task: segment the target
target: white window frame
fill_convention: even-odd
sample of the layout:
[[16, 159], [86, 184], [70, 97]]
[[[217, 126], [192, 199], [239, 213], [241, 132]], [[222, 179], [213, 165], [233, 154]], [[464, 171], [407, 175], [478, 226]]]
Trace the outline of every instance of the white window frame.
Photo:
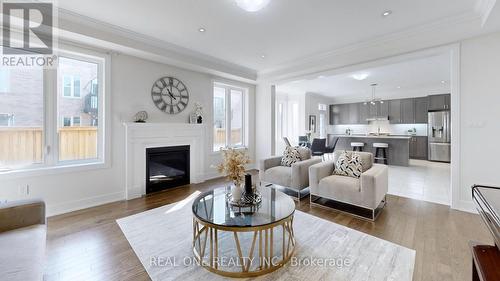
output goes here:
[[[248, 126], [248, 88], [237, 86], [219, 82], [214, 82], [212, 89], [212, 112], [214, 112], [213, 104], [214, 96], [214, 92], [216, 87], [225, 89], [225, 120], [226, 124], [225, 128], [226, 132], [226, 138], [225, 147], [229, 148], [242, 149], [247, 148], [248, 146], [247, 132]], [[231, 141], [231, 90], [242, 92], [242, 134], [241, 132], [242, 144], [240, 145], [230, 145]], [[211, 146], [214, 153], [218, 153], [220, 148], [214, 148], [214, 137], [212, 134], [211, 142]], [[213, 129], [212, 132], [213, 135]]]
[[[97, 63], [98, 67], [99, 90], [98, 101], [99, 110], [98, 125], [98, 150], [96, 159], [91, 159], [64, 161], [59, 161], [58, 126], [57, 102], [59, 97], [58, 90], [58, 78], [57, 70], [53, 69], [49, 69], [43, 70], [44, 74], [44, 121], [42, 127], [44, 133], [43, 138], [43, 150], [42, 163], [29, 165], [19, 169], [6, 169], [0, 170], [0, 179], [5, 180], [15, 179], [30, 176], [36, 176], [99, 169], [110, 168], [111, 149], [110, 144], [111, 142], [109, 113], [110, 111], [110, 74], [111, 56], [107, 54], [96, 51], [92, 51], [71, 46], [63, 46], [65, 47], [57, 50], [58, 56], [73, 59]], [[61, 98], [66, 98], [61, 92]], [[59, 43], [59, 48], [63, 45]]]
[[[62, 84], [61, 86], [62, 90], [61, 92], [63, 97], [66, 98], [70, 98], [81, 99], [82, 97], [82, 88], [80, 76], [72, 75], [63, 75], [62, 80]], [[70, 95], [68, 96], [64, 95], [65, 91], [65, 78], [69, 78], [70, 80]], [[75, 96], [75, 77], [78, 77], [78, 81], [80, 82], [78, 89], [79, 87], [79, 96]]]
[[[80, 122], [79, 122], [78, 126], [81, 126], [81, 116], [62, 116], [61, 119], [61, 127], [70, 127], [75, 126], [75, 118], [79, 118]], [[68, 126], [63, 125], [65, 124], [64, 122], [66, 118], [68, 118], [70, 122], [70, 125]]]

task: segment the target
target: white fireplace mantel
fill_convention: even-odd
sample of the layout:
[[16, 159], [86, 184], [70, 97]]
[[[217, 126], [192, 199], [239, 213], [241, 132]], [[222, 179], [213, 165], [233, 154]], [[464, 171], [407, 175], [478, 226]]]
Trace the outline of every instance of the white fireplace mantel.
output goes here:
[[163, 123], [124, 123], [126, 138], [126, 199], [129, 200], [135, 198], [140, 197], [146, 193], [146, 149], [149, 148], [188, 145], [190, 146], [190, 183], [198, 183], [203, 181], [205, 157], [205, 144], [206, 139], [205, 126], [201, 124]]

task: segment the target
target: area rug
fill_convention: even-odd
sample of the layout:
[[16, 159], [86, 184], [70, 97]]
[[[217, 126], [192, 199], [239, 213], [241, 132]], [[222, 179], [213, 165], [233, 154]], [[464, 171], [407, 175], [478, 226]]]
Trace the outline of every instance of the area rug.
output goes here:
[[[294, 221], [294, 228], [297, 245], [295, 257], [287, 265], [269, 274], [253, 279], [260, 280], [313, 280], [362, 281], [395, 280], [399, 281], [412, 280], [415, 260], [415, 251], [395, 244], [296, 210]], [[191, 203], [200, 192], [195, 192], [185, 200], [117, 220], [118, 224], [150, 277], [154, 281], [181, 280], [222, 280], [227, 279], [208, 271], [194, 263], [192, 248], [192, 220]], [[226, 249], [228, 256], [230, 251], [235, 251], [234, 240], [224, 238], [222, 233], [219, 249]], [[248, 243], [243, 237], [241, 244]]]

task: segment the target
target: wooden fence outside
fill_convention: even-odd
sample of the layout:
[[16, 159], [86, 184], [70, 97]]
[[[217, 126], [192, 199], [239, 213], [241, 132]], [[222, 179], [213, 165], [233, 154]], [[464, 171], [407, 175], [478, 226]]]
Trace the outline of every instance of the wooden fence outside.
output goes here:
[[[0, 129], [0, 165], [17, 165], [37, 163], [42, 162], [43, 156], [43, 130], [39, 127], [5, 127]], [[65, 127], [58, 130], [59, 136], [59, 160], [63, 161], [65, 160], [88, 159], [97, 158], [97, 127]]]
[[[218, 148], [222, 146], [225, 146], [226, 140], [226, 133], [225, 129], [218, 128], [214, 128], [214, 148]], [[241, 142], [242, 130], [240, 129], [234, 129], [232, 130], [231, 131], [231, 143]]]

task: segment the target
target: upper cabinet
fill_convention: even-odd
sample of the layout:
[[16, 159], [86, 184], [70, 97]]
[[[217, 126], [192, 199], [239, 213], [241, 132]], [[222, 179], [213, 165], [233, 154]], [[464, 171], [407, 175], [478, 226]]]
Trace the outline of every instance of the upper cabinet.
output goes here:
[[450, 110], [451, 106], [450, 101], [451, 103], [450, 94], [444, 94], [442, 95], [433, 95], [428, 97], [429, 99], [428, 111], [446, 110]]
[[388, 117], [391, 124], [428, 124], [428, 111], [437, 110], [450, 110], [450, 94], [444, 95], [440, 95], [424, 97], [403, 99], [387, 100], [382, 103], [377, 103], [374, 105], [370, 103], [361, 103], [330, 105], [330, 125], [341, 125], [368, 124], [369, 119]]
[[389, 100], [388, 105], [389, 115], [389, 122], [392, 124], [400, 124], [402, 123], [401, 108], [401, 100]]
[[416, 98], [414, 99], [415, 107], [415, 123], [419, 123], [426, 124], [428, 123], [428, 111], [429, 101], [428, 97], [423, 97], [421, 98]]

